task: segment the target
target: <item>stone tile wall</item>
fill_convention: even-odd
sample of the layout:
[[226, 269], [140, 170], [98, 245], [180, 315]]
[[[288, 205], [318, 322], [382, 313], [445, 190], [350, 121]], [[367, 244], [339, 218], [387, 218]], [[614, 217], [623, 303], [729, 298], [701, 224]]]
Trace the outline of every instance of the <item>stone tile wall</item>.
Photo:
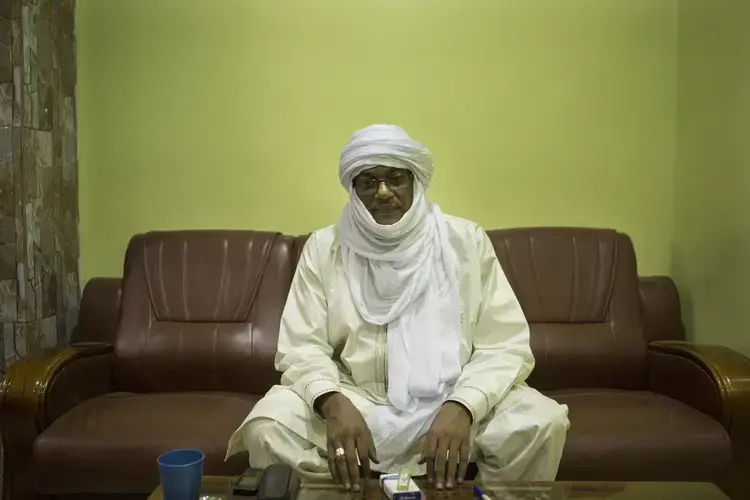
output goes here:
[[0, 363], [0, 374], [13, 362], [33, 349], [65, 343], [75, 322], [79, 297], [78, 266], [77, 152], [76, 147], [75, 84], [74, 0], [0, 0]]

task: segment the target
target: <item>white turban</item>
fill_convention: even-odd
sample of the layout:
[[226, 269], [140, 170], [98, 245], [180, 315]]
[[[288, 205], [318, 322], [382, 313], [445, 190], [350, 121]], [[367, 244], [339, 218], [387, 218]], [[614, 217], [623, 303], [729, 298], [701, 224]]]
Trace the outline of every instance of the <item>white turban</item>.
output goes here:
[[363, 171], [376, 165], [407, 169], [414, 173], [425, 189], [429, 187], [434, 169], [432, 154], [420, 143], [410, 138], [402, 128], [394, 125], [373, 125], [354, 133], [346, 147], [342, 151], [339, 164], [339, 177], [344, 188], [348, 190], [351, 186], [354, 178]]
[[[388, 376], [391, 381], [388, 388], [389, 405], [375, 406], [365, 417], [373, 436], [382, 468], [387, 468], [404, 450], [404, 446], [413, 444], [426, 433], [436, 413], [449, 396], [461, 371], [458, 355], [461, 335], [460, 310], [455, 257], [449, 245], [445, 218], [438, 206], [427, 201], [425, 194], [433, 175], [432, 155], [425, 147], [412, 139], [399, 127], [391, 125], [374, 125], [355, 133], [340, 155], [339, 178], [350, 195], [339, 225], [339, 239], [342, 263], [354, 305], [364, 321], [377, 325], [387, 325]], [[399, 221], [391, 225], [381, 225], [376, 222], [358, 196], [352, 184], [353, 179], [364, 170], [380, 165], [408, 169], [415, 174], [413, 204]]]

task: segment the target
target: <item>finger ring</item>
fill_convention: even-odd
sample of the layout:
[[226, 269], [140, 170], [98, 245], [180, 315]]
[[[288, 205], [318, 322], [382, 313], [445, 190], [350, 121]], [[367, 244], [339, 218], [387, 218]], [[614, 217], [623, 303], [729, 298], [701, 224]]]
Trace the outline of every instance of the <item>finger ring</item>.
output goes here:
[[335, 449], [335, 456], [337, 457], [341, 457], [345, 456], [346, 452], [345, 452], [344, 448], [340, 447]]

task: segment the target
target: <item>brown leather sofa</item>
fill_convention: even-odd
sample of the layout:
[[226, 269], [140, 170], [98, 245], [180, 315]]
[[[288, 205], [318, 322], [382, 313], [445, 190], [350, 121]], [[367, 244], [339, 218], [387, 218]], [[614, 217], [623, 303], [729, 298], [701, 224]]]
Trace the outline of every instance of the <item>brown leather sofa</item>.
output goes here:
[[[226, 440], [257, 400], [280, 378], [273, 365], [279, 320], [304, 238], [249, 231], [154, 232], [133, 237], [126, 254], [123, 279], [101, 278], [90, 280], [85, 289], [73, 345], [34, 353], [12, 367], [1, 385], [0, 421], [5, 448], [5, 499], [145, 498], [157, 483], [156, 455], [171, 448], [196, 447], [206, 452], [205, 474], [239, 474], [247, 464], [247, 456], [239, 455], [224, 463]], [[741, 498], [750, 498], [741, 476], [750, 469], [750, 360], [727, 348], [685, 343], [678, 296], [672, 281], [665, 277], [638, 278], [633, 247], [628, 237], [611, 230], [538, 228], [490, 231], [497, 254], [532, 326], [532, 347], [538, 360], [529, 384], [569, 406], [571, 425], [558, 478], [566, 480], [711, 481]]]

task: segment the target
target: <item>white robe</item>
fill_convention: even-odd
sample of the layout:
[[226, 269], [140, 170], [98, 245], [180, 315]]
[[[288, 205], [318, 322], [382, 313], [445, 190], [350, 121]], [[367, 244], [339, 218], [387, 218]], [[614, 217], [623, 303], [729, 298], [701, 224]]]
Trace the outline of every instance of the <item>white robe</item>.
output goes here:
[[[374, 406], [387, 404], [388, 383], [400, 383], [387, 380], [387, 328], [367, 324], [359, 316], [352, 301], [342, 267], [336, 226], [314, 232], [303, 250], [281, 320], [276, 366], [282, 373], [281, 384], [270, 388], [230, 439], [227, 456], [249, 448], [251, 466], [263, 467], [275, 462], [287, 462], [306, 478], [321, 478], [327, 474], [325, 424], [312, 409], [314, 400], [325, 393], [339, 391], [348, 396], [365, 417]], [[527, 387], [524, 382], [535, 365], [529, 342], [529, 329], [521, 308], [499, 264], [490, 241], [483, 229], [469, 221], [446, 215], [450, 243], [459, 263], [458, 275], [462, 332], [460, 351], [462, 371], [450, 400], [455, 400], [469, 409], [472, 415], [472, 454], [484, 479], [553, 480], [557, 470], [568, 426], [567, 408]], [[385, 467], [391, 471], [407, 467], [415, 474], [424, 473], [424, 466], [417, 464], [422, 443], [404, 443], [403, 454]]]

